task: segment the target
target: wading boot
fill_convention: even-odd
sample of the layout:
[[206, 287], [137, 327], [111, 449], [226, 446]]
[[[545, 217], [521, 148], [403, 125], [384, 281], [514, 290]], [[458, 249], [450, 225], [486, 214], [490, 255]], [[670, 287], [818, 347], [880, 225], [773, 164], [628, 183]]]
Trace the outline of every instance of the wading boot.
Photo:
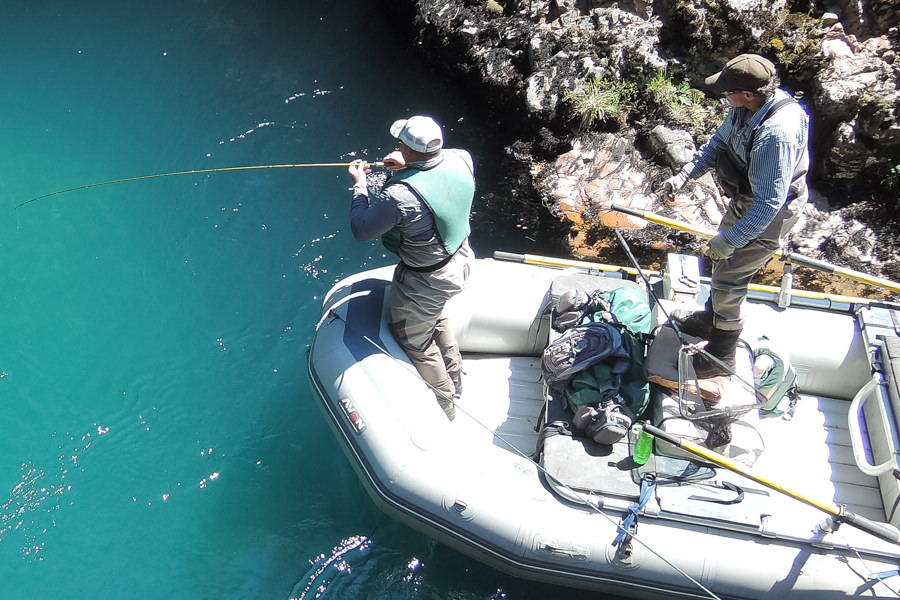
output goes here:
[[704, 350], [723, 363], [724, 367], [710, 359], [703, 352], [693, 355], [693, 365], [697, 379], [705, 379], [720, 376], [731, 376], [735, 369], [735, 351], [742, 330], [723, 330], [716, 328], [711, 328], [709, 341]]
[[459, 373], [450, 374], [450, 377], [455, 389], [454, 399], [458, 399], [461, 397], [463, 388], [462, 377], [462, 371], [458, 372]]
[[453, 399], [449, 399], [443, 396], [440, 392], [436, 392], [435, 397], [438, 403], [443, 410], [450, 421], [454, 420], [456, 415], [455, 406]]
[[680, 331], [688, 335], [706, 340], [710, 339], [711, 332], [713, 328], [713, 313], [709, 299], [702, 311], [674, 310], [670, 316], [670, 321], [674, 322]]

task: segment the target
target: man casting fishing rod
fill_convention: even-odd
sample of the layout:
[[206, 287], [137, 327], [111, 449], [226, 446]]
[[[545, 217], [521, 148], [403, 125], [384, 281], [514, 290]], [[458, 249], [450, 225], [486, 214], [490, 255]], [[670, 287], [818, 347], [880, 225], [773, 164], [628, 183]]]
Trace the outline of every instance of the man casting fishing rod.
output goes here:
[[400, 143], [399, 149], [385, 157], [384, 166], [393, 172], [378, 197], [370, 201], [366, 175], [368, 168], [365, 162], [351, 164], [349, 172], [354, 181], [350, 221], [354, 238], [367, 241], [380, 235], [385, 247], [399, 256], [400, 260], [393, 277], [390, 296], [389, 329], [425, 381], [431, 386], [440, 405], [451, 420], [455, 417], [455, 400], [462, 392], [462, 361], [457, 342], [443, 311], [445, 303], [463, 289], [469, 274], [469, 262], [474, 256], [467, 240], [470, 232], [469, 217], [475, 189], [472, 158], [466, 150], [444, 149], [441, 126], [426, 115], [396, 121], [389, 131]]
[[[676, 311], [673, 318], [685, 333], [710, 340], [705, 350], [734, 372], [735, 351], [743, 325], [741, 310], [751, 278], [770, 260], [798, 218], [808, 197], [806, 177], [809, 165], [808, 142], [808, 114], [780, 85], [774, 66], [769, 60], [754, 54], [743, 54], [729, 61], [723, 70], [707, 78], [705, 82], [715, 93], [723, 95], [731, 106], [730, 111], [711, 139], [679, 173], [661, 183], [662, 191], [672, 195], [689, 180], [698, 178], [713, 169], [719, 184], [730, 200], [715, 237], [710, 240], [705, 250], [712, 262], [711, 294], [704, 310], [690, 313]], [[701, 353], [693, 358], [696, 376], [704, 378], [732, 374]]]

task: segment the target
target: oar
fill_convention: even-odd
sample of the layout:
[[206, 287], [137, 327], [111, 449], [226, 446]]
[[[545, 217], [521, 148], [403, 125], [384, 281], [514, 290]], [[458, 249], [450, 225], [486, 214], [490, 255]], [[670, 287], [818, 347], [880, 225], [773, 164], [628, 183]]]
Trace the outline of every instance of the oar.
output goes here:
[[[778, 250], [774, 255], [786, 261], [843, 277], [896, 292], [900, 292], [900, 284], [886, 279], [869, 275], [791, 252], [782, 252]], [[714, 237], [717, 232], [649, 212], [635, 209], [612, 203], [611, 210], [637, 217], [652, 222], [683, 231], [689, 232], [704, 237]]]
[[[631, 275], [637, 275], [637, 270], [630, 267], [617, 266], [576, 260], [555, 258], [529, 254], [520, 254], [501, 251], [494, 251], [493, 259], [541, 266], [560, 267], [564, 268], [571, 267], [617, 273], [621, 272]], [[861, 305], [888, 306], [895, 309], [899, 306], [884, 301], [806, 290], [795, 289], [790, 292], [793, 296], [825, 301]], [[752, 291], [776, 296], [781, 291], [779, 287], [756, 284], [749, 284], [748, 289]], [[661, 275], [658, 271], [642, 270], [646, 275], [655, 276]]]
[[771, 489], [775, 490], [831, 515], [838, 522], [845, 523], [892, 543], [900, 543], [900, 530], [888, 524], [875, 522], [849, 511], [843, 506], [839, 507], [829, 502], [821, 502], [810, 498], [754, 473], [724, 456], [706, 448], [645, 423], [644, 430], [659, 438], [708, 461], [752, 480]]
[[[248, 170], [277, 169], [321, 167], [347, 167], [359, 161], [352, 162], [326, 163], [280, 164], [227, 167], [200, 169], [138, 176], [88, 184], [53, 192], [36, 197], [21, 203], [12, 209], [14, 211], [23, 206], [41, 199], [74, 191], [120, 183], [149, 179], [186, 175]], [[368, 166], [381, 167], [385, 164], [381, 162], [368, 162]]]
[[[493, 256], [495, 260], [500, 260], [510, 262], [518, 262], [522, 263], [542, 266], [563, 267], [573, 267], [610, 272], [619, 272], [626, 273], [630, 275], [637, 275], [637, 270], [633, 268], [566, 259], [555, 258], [529, 254], [519, 254], [501, 251], [494, 251]], [[655, 271], [643, 271], [652, 275], [660, 275]]]

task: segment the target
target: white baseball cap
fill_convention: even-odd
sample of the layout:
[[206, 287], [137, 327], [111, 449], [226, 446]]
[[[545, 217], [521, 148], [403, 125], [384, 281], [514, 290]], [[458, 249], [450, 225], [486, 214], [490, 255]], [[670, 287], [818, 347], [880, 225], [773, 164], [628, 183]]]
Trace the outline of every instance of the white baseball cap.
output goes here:
[[439, 151], [443, 144], [442, 130], [439, 124], [429, 117], [423, 116], [414, 116], [407, 119], [396, 120], [390, 128], [391, 135], [399, 140], [413, 150], [424, 153], [433, 153]]

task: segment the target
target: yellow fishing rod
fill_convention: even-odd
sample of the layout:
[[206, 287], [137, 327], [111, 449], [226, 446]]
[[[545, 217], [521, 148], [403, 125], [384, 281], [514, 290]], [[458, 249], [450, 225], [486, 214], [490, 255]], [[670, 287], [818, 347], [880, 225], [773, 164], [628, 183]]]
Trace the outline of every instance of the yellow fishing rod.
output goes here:
[[[783, 252], [779, 250], [774, 255], [790, 264], [796, 264], [814, 269], [830, 274], [838, 275], [849, 279], [895, 292], [900, 292], [900, 284], [890, 280], [874, 276], [801, 255], [793, 252]], [[611, 204], [611, 210], [644, 219], [648, 221], [709, 238], [714, 237], [718, 232], [649, 212], [630, 208], [616, 204]]]
[[384, 162], [369, 162], [356, 160], [352, 162], [285, 164], [257, 165], [203, 169], [137, 176], [89, 184], [56, 191], [36, 197], [21, 203], [12, 209], [14, 211], [23, 206], [42, 199], [74, 191], [120, 183], [159, 178], [185, 175], [215, 173], [220, 172], [251, 170], [298, 168], [325, 167], [348, 167], [359, 162], [366, 162], [367, 166], [384, 167]]

